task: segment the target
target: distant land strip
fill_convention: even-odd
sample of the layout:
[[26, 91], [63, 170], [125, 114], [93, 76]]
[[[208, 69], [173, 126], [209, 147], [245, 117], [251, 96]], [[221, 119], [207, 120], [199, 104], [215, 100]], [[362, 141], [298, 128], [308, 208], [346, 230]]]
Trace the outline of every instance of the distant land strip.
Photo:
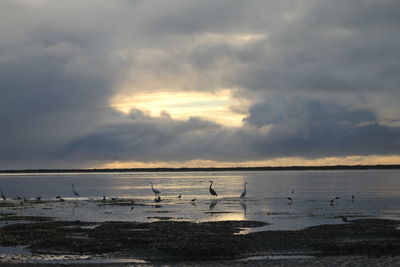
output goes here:
[[215, 172], [224, 171], [296, 171], [319, 170], [358, 170], [381, 169], [400, 169], [400, 164], [393, 165], [346, 165], [324, 166], [291, 166], [269, 167], [214, 167], [192, 168], [187, 168], [183, 167], [179, 168], [119, 168], [79, 169], [30, 169], [8, 170], [0, 170], [0, 173], [75, 173], [80, 172], [78, 173], [119, 172], [196, 172], [211, 171]]

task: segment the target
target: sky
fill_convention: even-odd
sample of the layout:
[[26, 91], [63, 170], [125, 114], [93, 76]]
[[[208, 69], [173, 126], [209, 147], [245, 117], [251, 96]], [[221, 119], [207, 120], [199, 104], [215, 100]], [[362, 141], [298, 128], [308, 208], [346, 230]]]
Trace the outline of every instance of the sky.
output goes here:
[[14, 0], [0, 2], [0, 169], [52, 168], [266, 166], [361, 164], [400, 164], [400, 0], [262, 0], [258, 1], [226, 0], [57, 0]]

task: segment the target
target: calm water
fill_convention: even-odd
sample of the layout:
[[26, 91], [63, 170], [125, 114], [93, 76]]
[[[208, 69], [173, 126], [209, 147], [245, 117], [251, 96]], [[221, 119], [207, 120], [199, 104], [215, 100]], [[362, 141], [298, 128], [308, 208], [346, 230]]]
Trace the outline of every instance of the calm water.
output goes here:
[[[313, 225], [328, 223], [341, 223], [339, 216], [345, 216], [350, 219], [365, 217], [400, 219], [400, 170], [364, 170], [362, 171], [305, 171], [241, 172], [196, 172], [176, 173], [170, 172], [152, 173], [148, 172], [138, 173], [121, 173], [27, 174], [0, 175], [0, 184], [7, 198], [14, 198], [18, 195], [30, 198], [42, 197], [43, 203], [13, 207], [0, 207], [0, 213], [12, 212], [23, 215], [53, 216], [63, 220], [107, 221], [114, 220], [147, 221], [166, 219], [199, 221], [222, 220], [257, 220], [272, 223], [261, 229], [298, 229]], [[124, 198], [128, 204], [133, 199], [135, 205], [104, 205], [101, 201], [104, 194], [109, 198]], [[161, 191], [162, 202], [154, 203], [154, 196], [150, 188], [150, 181], [154, 182], [154, 187]], [[213, 187], [218, 193], [218, 198], [211, 199], [209, 193], [209, 179], [214, 181]], [[247, 184], [247, 197], [244, 202], [239, 199], [245, 181]], [[72, 193], [70, 182], [74, 184], [81, 197], [77, 201]], [[58, 194], [68, 201], [59, 202], [54, 199]], [[337, 196], [341, 198], [333, 205], [328, 201]], [[289, 202], [286, 197], [290, 197], [295, 201]], [[18, 199], [6, 201], [18, 203]], [[176, 197], [182, 193], [182, 200]], [[193, 197], [197, 200], [192, 202]]]

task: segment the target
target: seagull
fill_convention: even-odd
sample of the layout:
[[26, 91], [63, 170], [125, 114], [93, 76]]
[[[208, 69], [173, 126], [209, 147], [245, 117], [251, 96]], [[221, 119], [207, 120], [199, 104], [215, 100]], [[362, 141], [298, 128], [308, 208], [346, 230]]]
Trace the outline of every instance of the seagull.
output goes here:
[[241, 199], [245, 198], [246, 194], [247, 194], [247, 190], [246, 186], [247, 182], [245, 182], [244, 185], [244, 189], [240, 196], [240, 198], [243, 198]]
[[150, 182], [151, 186], [151, 188], [154, 194], [157, 195], [161, 194], [161, 191], [158, 190], [153, 188], [153, 184], [154, 183]]
[[213, 182], [214, 181], [209, 181], [210, 183], [209, 191], [212, 197], [213, 196], [218, 196], [218, 195], [214, 189], [212, 188]]

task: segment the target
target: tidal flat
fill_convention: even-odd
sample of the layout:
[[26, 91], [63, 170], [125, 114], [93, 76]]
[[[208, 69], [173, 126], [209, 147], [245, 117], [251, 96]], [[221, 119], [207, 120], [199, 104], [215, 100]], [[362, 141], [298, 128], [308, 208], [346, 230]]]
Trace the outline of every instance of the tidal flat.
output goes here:
[[[267, 264], [285, 266], [290, 263], [307, 264], [321, 262], [322, 266], [334, 266], [328, 264], [340, 260], [349, 259], [353, 262], [362, 261], [364, 266], [367, 258], [371, 263], [379, 261], [389, 262], [394, 265], [400, 263], [400, 221], [383, 219], [355, 219], [341, 224], [312, 226], [301, 230], [281, 231], [274, 230], [245, 233], [244, 229], [265, 226], [266, 222], [248, 221], [228, 221], [208, 222], [160, 221], [146, 223], [117, 221], [103, 222], [61, 221], [33, 216], [17, 216], [9, 213], [0, 215], [4, 219], [12, 219], [13, 222], [0, 228], [0, 245], [4, 247], [12, 247], [25, 253], [0, 255], [0, 264], [48, 264], [52, 265], [65, 264], [102, 265], [106, 264], [125, 265], [158, 265], [169, 264], [176, 265], [180, 264], [198, 266], [203, 265], [228, 265], [232, 266]], [[335, 259], [324, 263], [328, 258]]]
[[[0, 177], [6, 200], [0, 200], [0, 265], [55, 266], [73, 265], [92, 266], [290, 266], [400, 266], [399, 243], [399, 170], [378, 171], [236, 172], [167, 173], [32, 174], [4, 175]], [[203, 181], [213, 180], [218, 197], [210, 197], [209, 184]], [[150, 182], [161, 192], [161, 200], [155, 199]], [[245, 181], [248, 185], [246, 199], [239, 198]], [[70, 183], [75, 183], [75, 189], [82, 196], [74, 197]]]

